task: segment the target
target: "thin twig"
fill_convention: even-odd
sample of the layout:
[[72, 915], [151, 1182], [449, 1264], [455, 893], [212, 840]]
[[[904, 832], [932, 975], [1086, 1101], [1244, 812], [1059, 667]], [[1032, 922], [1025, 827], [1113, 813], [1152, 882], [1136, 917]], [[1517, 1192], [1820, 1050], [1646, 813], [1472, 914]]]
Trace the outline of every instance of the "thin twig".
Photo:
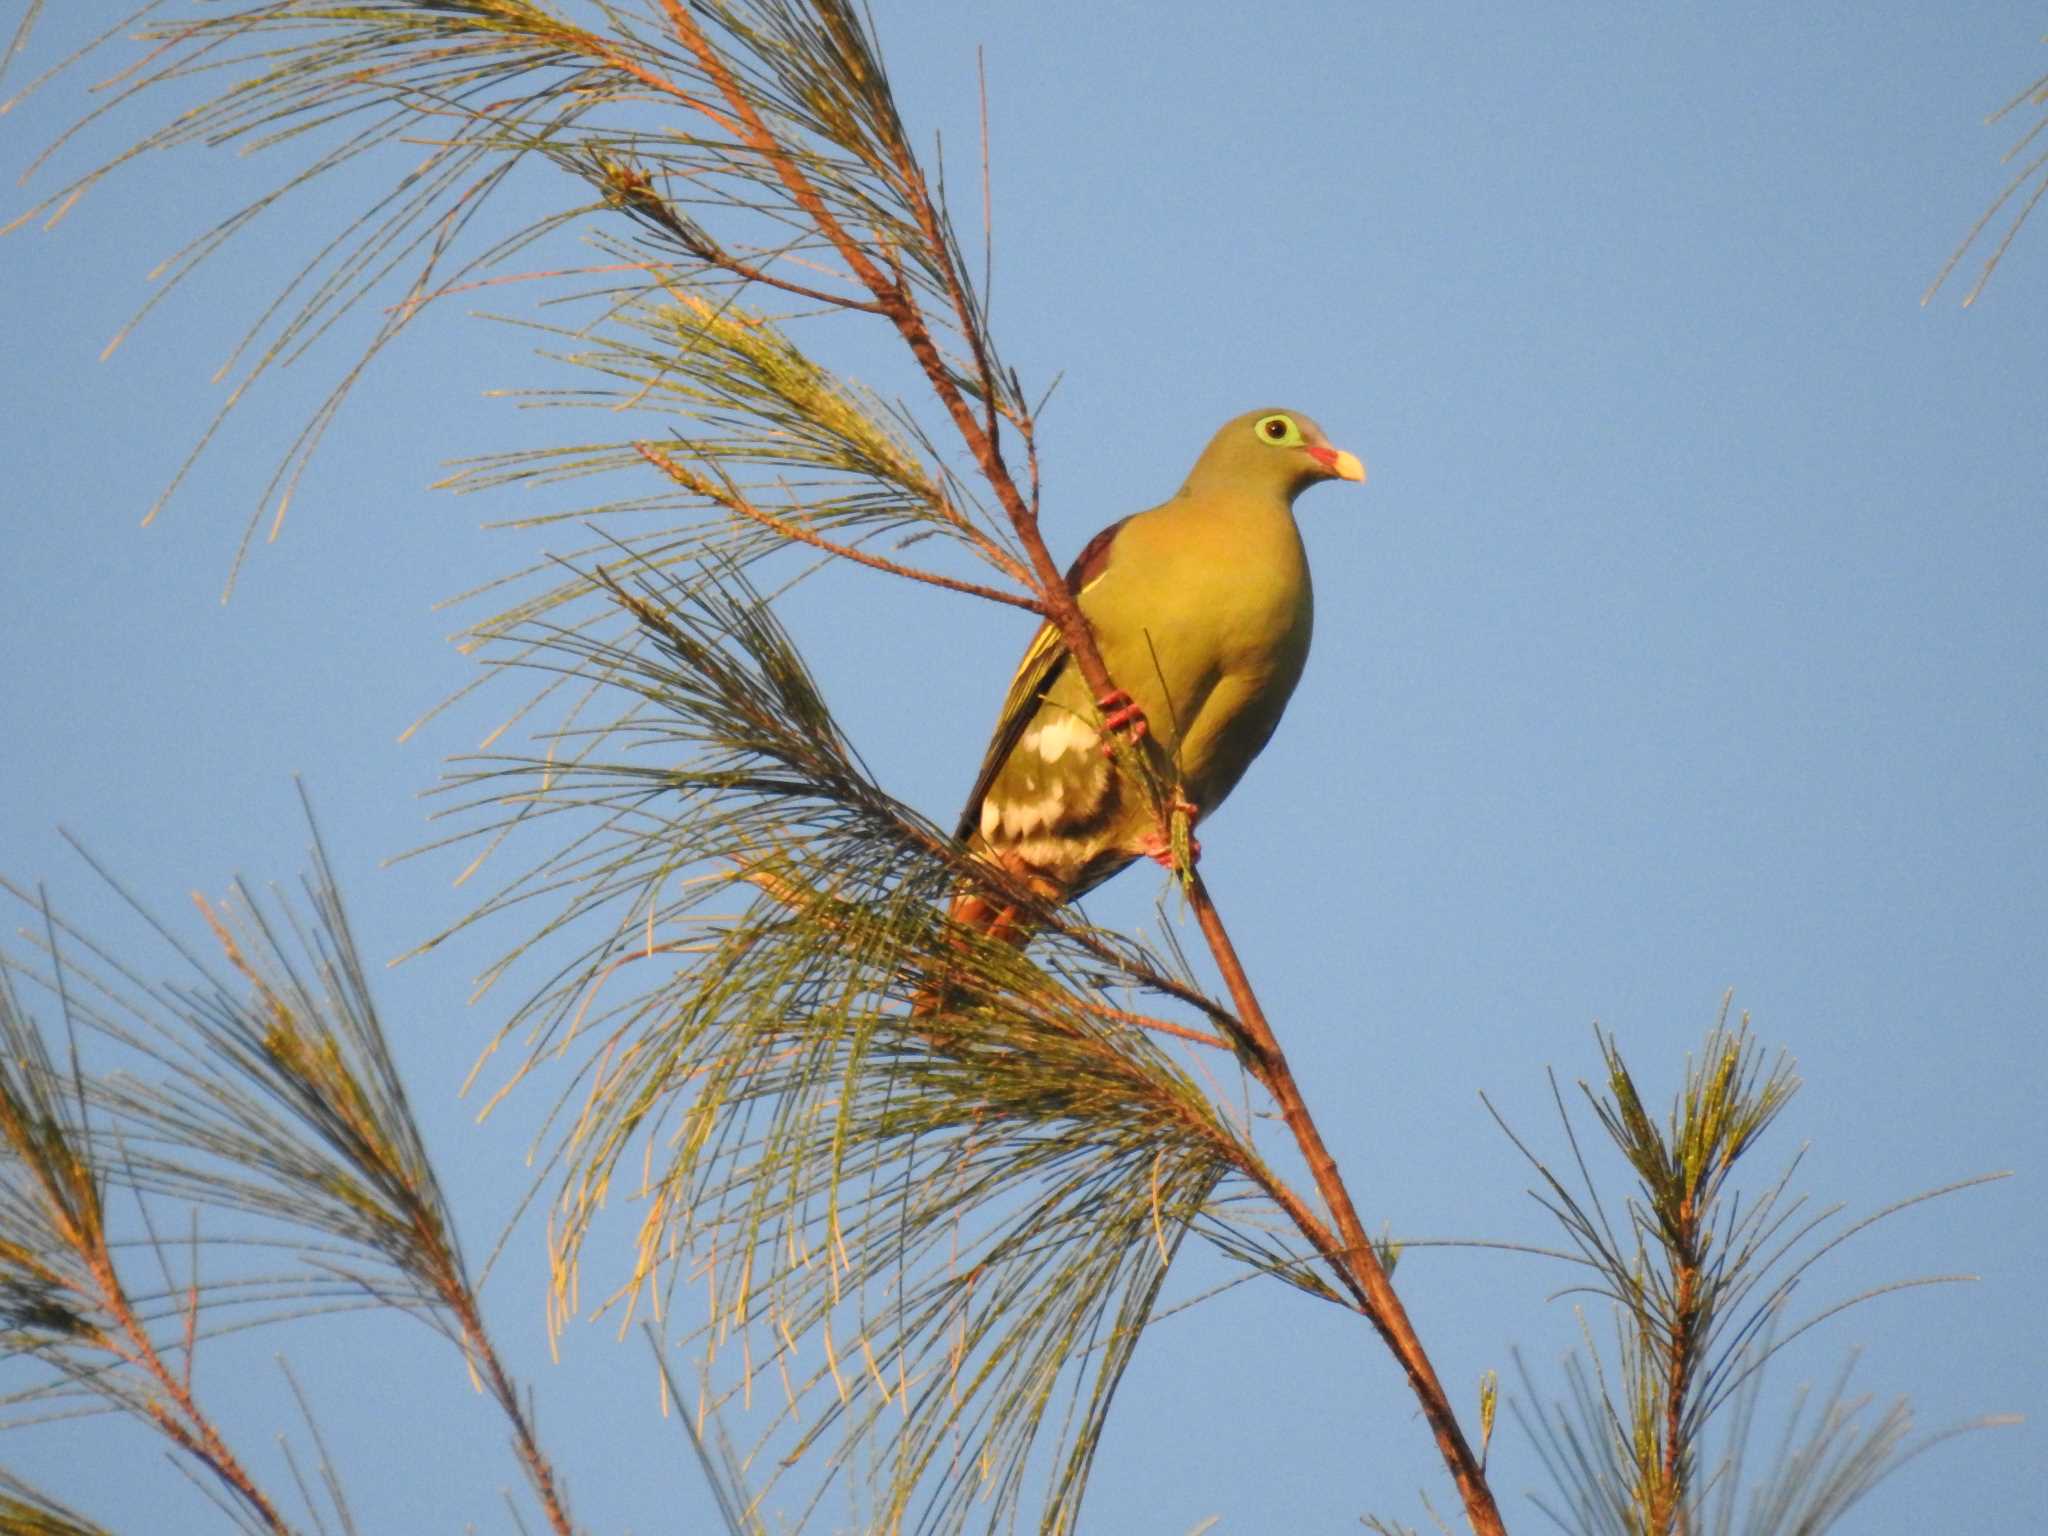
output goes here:
[[988, 312], [991, 303], [993, 259], [993, 221], [988, 96], [984, 49], [978, 45], [976, 52], [977, 80], [980, 116], [981, 180], [984, 245], [984, 270], [981, 291], [984, 317]]
[[729, 484], [719, 485], [688, 470], [652, 443], [635, 443], [636, 451], [680, 485], [791, 540], [801, 542], [829, 553], [897, 576], [1016, 607], [1044, 617], [1045, 609], [1037, 599], [899, 563], [826, 539], [802, 525], [780, 517], [748, 502]]
[[1116, 1008], [1084, 998], [1073, 998], [1080, 1008], [1093, 1015], [1219, 1050], [1230, 1050], [1230, 1043], [1225, 1039], [1153, 1016]]
[[842, 294], [836, 294], [778, 277], [732, 253], [706, 237], [679, 234], [694, 256], [712, 266], [724, 270], [745, 281], [759, 283], [792, 295], [831, 305], [838, 309], [881, 315], [886, 312], [879, 303]]

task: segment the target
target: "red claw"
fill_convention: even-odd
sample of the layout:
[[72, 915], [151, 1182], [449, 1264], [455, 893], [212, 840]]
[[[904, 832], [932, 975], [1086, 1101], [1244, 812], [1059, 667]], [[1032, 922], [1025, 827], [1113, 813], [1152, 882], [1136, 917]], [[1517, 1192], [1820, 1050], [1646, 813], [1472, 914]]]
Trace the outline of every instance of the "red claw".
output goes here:
[[[1135, 742], [1148, 733], [1149, 725], [1141, 708], [1120, 688], [1103, 695], [1097, 702], [1104, 713], [1102, 724], [1106, 733], [1123, 735], [1128, 742]], [[1113, 755], [1115, 743], [1106, 741], [1101, 745], [1104, 756]]]

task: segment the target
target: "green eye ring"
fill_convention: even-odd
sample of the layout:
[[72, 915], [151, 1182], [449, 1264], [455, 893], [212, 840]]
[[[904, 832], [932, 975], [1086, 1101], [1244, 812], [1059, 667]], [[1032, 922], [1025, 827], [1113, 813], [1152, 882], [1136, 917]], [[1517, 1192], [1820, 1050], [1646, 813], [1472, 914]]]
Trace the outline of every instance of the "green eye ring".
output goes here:
[[1281, 447], [1300, 446], [1304, 440], [1299, 428], [1293, 419], [1285, 414], [1277, 413], [1262, 417], [1254, 425], [1254, 434], [1261, 442], [1270, 446]]

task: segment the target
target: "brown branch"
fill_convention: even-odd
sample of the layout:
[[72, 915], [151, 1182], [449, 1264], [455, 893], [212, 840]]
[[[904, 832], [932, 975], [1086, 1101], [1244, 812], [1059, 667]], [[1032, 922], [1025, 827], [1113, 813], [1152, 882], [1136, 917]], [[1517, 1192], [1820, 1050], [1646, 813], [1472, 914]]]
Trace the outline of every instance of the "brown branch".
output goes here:
[[116, 1352], [149, 1375], [169, 1400], [148, 1402], [147, 1415], [167, 1436], [205, 1466], [273, 1532], [289, 1536], [290, 1528], [233, 1454], [209, 1418], [200, 1409], [190, 1389], [190, 1354], [183, 1373], [173, 1372], [159, 1354], [147, 1330], [133, 1312], [104, 1236], [95, 1223], [92, 1232], [81, 1232], [60, 1208], [51, 1211], [63, 1236], [85, 1262], [100, 1294], [96, 1299], [129, 1343]]
[[730, 117], [691, 100], [768, 162], [799, 208], [837, 249], [859, 280], [888, 311], [891, 298], [902, 299], [898, 286], [885, 279], [864, 246], [850, 236], [771, 130], [698, 24], [679, 0], [659, 0], [679, 41], [687, 48], [731, 109]]
[[[771, 131], [681, 0], [660, 0], [676, 36], [691, 53], [730, 107], [735, 132], [772, 168], [795, 204], [834, 247], [858, 280], [868, 289], [911, 351], [1020, 536], [1038, 584], [1042, 610], [1057, 626], [1083, 676], [1099, 696], [1112, 688], [1088, 624], [1037, 531], [1037, 509], [1027, 505], [1009, 473], [996, 441], [984, 430], [939, 351], [907, 282], [899, 275], [892, 279], [828, 208], [819, 192]], [[936, 226], [921, 179], [905, 186], [923, 229]], [[941, 242], [933, 252], [952, 287], [958, 287], [948, 248]], [[993, 382], [984, 371], [984, 394], [993, 393]]]
[[1364, 1293], [1366, 1314], [1404, 1370], [1457, 1486], [1474, 1530], [1484, 1536], [1506, 1532], [1481, 1465], [1465, 1437], [1429, 1359], [1358, 1216], [1347, 1189], [1303, 1099], [1276, 1036], [1271, 1029], [1201, 876], [1191, 871], [1187, 896], [1233, 998], [1250, 1052], [1251, 1068], [1274, 1099], [1308, 1164], [1317, 1189], [1334, 1218], [1343, 1247], [1334, 1249], [1303, 1228], [1325, 1258]]
[[[486, 1331], [475, 1298], [452, 1255], [448, 1254], [447, 1284], [442, 1288], [443, 1299], [454, 1313], [471, 1359], [480, 1363], [489, 1389], [512, 1426], [516, 1451], [556, 1536], [576, 1536], [552, 1467], [520, 1403], [517, 1388], [504, 1369]], [[431, 1230], [436, 1249], [445, 1253], [437, 1224]]]
[[1701, 1316], [1698, 1211], [1692, 1191], [1686, 1191], [1679, 1208], [1674, 1257], [1672, 1324], [1666, 1344], [1665, 1375], [1664, 1432], [1657, 1485], [1650, 1491], [1648, 1529], [1659, 1534], [1683, 1529], [1686, 1484], [1689, 1464], [1684, 1441], [1684, 1415], [1698, 1359]]
[[1009, 605], [1043, 616], [1046, 610], [1036, 599], [893, 561], [824, 538], [812, 530], [753, 505], [728, 486], [721, 486], [684, 468], [662, 450], [649, 443], [635, 443], [635, 448], [642, 456], [684, 487], [793, 541], [800, 542], [837, 556], [904, 578]]

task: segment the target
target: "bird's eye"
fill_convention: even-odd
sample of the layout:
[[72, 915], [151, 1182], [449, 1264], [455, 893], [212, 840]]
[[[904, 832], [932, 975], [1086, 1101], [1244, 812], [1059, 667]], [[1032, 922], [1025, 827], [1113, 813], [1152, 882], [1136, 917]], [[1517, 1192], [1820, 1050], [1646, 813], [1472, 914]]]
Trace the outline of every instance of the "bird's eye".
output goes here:
[[1286, 446], [1297, 444], [1302, 441], [1299, 429], [1291, 418], [1283, 414], [1273, 414], [1261, 418], [1256, 422], [1254, 430], [1261, 440], [1273, 445]]

